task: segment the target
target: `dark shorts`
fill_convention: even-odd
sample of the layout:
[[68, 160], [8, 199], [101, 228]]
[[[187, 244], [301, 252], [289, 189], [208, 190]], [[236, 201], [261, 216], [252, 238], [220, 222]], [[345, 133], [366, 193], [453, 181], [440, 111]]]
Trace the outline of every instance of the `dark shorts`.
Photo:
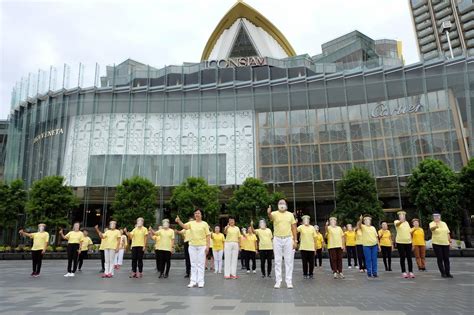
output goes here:
[[209, 251], [207, 255], [207, 259], [211, 259], [213, 256], [213, 252], [212, 248], [209, 248]]

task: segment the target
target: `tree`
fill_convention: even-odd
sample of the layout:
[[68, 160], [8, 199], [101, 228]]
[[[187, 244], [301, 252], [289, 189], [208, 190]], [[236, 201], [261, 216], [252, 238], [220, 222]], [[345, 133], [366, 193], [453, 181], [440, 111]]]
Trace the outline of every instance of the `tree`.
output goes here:
[[[79, 200], [74, 194], [72, 188], [64, 184], [64, 177], [60, 176], [47, 176], [33, 183], [29, 194], [29, 198], [26, 204], [26, 209], [28, 216], [27, 224], [31, 226], [41, 223], [45, 223], [50, 228], [54, 228], [63, 227], [69, 224], [69, 213], [79, 205]], [[56, 237], [56, 241], [60, 238]]]
[[22, 180], [18, 179], [13, 181], [8, 185], [0, 182], [0, 225], [4, 231], [4, 244], [10, 244], [13, 240], [12, 234], [17, 232], [14, 230], [23, 223], [20, 217], [24, 216], [25, 212], [25, 206], [27, 197], [27, 193], [24, 189], [24, 185]]
[[474, 213], [474, 158], [471, 158], [467, 165], [463, 167], [459, 175], [459, 182], [461, 186], [460, 199], [460, 206], [463, 211], [462, 221], [464, 238], [467, 247], [472, 247], [471, 238], [472, 229], [471, 226], [471, 217]]
[[118, 185], [116, 188], [116, 192], [115, 199], [112, 205], [114, 211], [112, 217], [117, 223], [119, 227], [126, 227], [130, 230], [134, 228], [137, 217], [144, 217], [145, 225], [150, 224], [155, 224], [156, 219], [155, 214], [157, 207], [157, 195], [158, 189], [151, 181], [142, 177], [136, 176], [131, 178], [123, 180], [122, 184]]
[[378, 200], [377, 195], [375, 180], [369, 172], [368, 170], [356, 167], [346, 172], [341, 180], [337, 183], [336, 192], [337, 190], [336, 202], [337, 206], [333, 214], [335, 216], [339, 219], [342, 224], [355, 224], [359, 219], [360, 215], [368, 214], [372, 216], [374, 223], [379, 221], [383, 218], [384, 214], [382, 207], [382, 203]]
[[460, 219], [460, 213], [458, 203], [458, 199], [461, 186], [458, 182], [456, 174], [442, 161], [433, 159], [426, 159], [421, 162], [413, 169], [412, 174], [408, 179], [407, 190], [411, 201], [415, 204], [420, 214], [421, 218], [425, 223], [431, 220], [431, 216], [433, 212], [437, 212], [441, 213], [444, 221], [453, 229], [459, 227]]
[[262, 180], [249, 177], [243, 183], [243, 184], [233, 191], [233, 194], [229, 201], [229, 211], [231, 215], [237, 218], [239, 224], [247, 225], [253, 220], [257, 220], [262, 217], [266, 217], [266, 213], [268, 206], [271, 202], [267, 187]]
[[193, 212], [198, 208], [202, 210], [204, 219], [208, 221], [208, 223], [213, 224], [216, 222], [218, 213], [220, 209], [219, 196], [221, 192], [217, 186], [208, 185], [207, 181], [204, 178], [188, 177], [183, 183], [173, 189], [172, 195], [170, 201], [171, 206], [175, 213], [177, 213], [183, 220], [193, 215]]

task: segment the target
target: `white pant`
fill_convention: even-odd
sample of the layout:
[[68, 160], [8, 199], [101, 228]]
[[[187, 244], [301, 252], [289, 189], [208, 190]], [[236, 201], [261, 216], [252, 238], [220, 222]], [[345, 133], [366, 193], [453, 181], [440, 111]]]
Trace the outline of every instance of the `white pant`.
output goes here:
[[115, 258], [114, 265], [120, 265], [120, 267], [123, 263], [124, 249], [119, 249], [119, 251], [120, 252], [116, 253]]
[[190, 245], [188, 250], [190, 258], [191, 268], [190, 283], [193, 284], [204, 285], [204, 272], [206, 257], [205, 251], [207, 246], [196, 246]]
[[239, 250], [239, 246], [238, 242], [225, 242], [224, 249], [225, 260], [224, 265], [224, 275], [225, 277], [229, 277], [231, 275], [236, 276], [237, 274], [237, 267]]
[[292, 284], [292, 278], [294, 259], [293, 241], [292, 237], [283, 238], [273, 237], [273, 243], [275, 263], [275, 269], [276, 283], [282, 283], [282, 258], [284, 258], [285, 264], [285, 280], [287, 284]]
[[113, 275], [114, 273], [114, 266], [115, 258], [116, 254], [115, 249], [106, 249], [104, 250], [105, 260], [105, 274], [109, 274]]
[[222, 266], [223, 250], [217, 250], [219, 251], [213, 250], [214, 264], [214, 266], [215, 272], [219, 273], [222, 272]]

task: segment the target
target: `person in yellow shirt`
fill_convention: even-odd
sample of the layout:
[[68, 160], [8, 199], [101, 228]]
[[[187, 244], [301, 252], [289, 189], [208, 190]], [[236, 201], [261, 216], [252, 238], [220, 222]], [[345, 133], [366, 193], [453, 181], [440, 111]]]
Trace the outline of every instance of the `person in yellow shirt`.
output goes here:
[[326, 235], [330, 260], [331, 267], [333, 274], [334, 279], [343, 279], [344, 277], [342, 270], [342, 254], [345, 249], [345, 238], [344, 233], [341, 227], [337, 225], [337, 217], [330, 217], [326, 224]]
[[368, 215], [360, 216], [360, 219], [357, 224], [358, 228], [362, 231], [362, 239], [364, 252], [364, 256], [366, 261], [367, 273], [367, 277], [370, 278], [372, 277], [377, 278], [378, 276], [378, 263], [377, 265], [378, 252], [380, 249], [380, 245], [377, 231], [373, 225], [372, 227], [372, 217]]
[[189, 250], [191, 265], [191, 272], [190, 283], [188, 284], [188, 288], [192, 288], [197, 285], [199, 288], [203, 288], [205, 283], [204, 274], [206, 256], [209, 251], [210, 243], [210, 234], [211, 234], [209, 226], [206, 222], [202, 220], [202, 211], [198, 209], [194, 211], [194, 221], [191, 221], [184, 224], [180, 219], [178, 215], [175, 220], [183, 229], [190, 230], [190, 241]]
[[170, 228], [170, 223], [168, 219], [164, 219], [162, 222], [162, 228], [155, 232], [150, 226], [150, 233], [160, 241], [157, 242], [158, 246], [156, 246], [159, 265], [158, 268], [159, 274], [160, 272], [159, 278], [168, 278], [169, 274], [171, 258], [172, 253], [174, 253], [174, 246], [175, 234], [174, 230]]
[[391, 266], [391, 256], [393, 248], [393, 243], [390, 230], [388, 229], [388, 225], [386, 221], [381, 222], [381, 228], [378, 232], [378, 236], [381, 248], [381, 250], [385, 271], [392, 271]]
[[426, 262], [425, 264], [426, 248], [425, 237], [424, 230], [420, 226], [419, 219], [415, 218], [412, 221], [412, 226], [411, 231], [413, 243], [413, 251], [415, 255], [417, 265], [419, 271], [426, 271]]
[[282, 261], [284, 258], [285, 266], [286, 285], [288, 289], [293, 289], [292, 279], [294, 260], [294, 251], [297, 247], [298, 241], [297, 242], [296, 220], [293, 214], [288, 211], [288, 205], [285, 199], [278, 200], [278, 211], [272, 211], [271, 205], [268, 207], [267, 212], [269, 219], [273, 222], [274, 230], [273, 246], [275, 261], [275, 273], [276, 279], [274, 288], [278, 290], [281, 286], [282, 278]]
[[346, 227], [346, 231], [344, 232], [346, 249], [348, 264], [348, 269], [352, 269], [351, 259], [353, 258], [354, 262], [354, 267], [357, 267], [357, 263], [356, 244], [356, 233], [353, 229], [352, 224], [347, 224]]
[[235, 218], [231, 216], [228, 218], [228, 222], [224, 230], [225, 237], [224, 252], [225, 259], [224, 262], [224, 279], [237, 279], [237, 269], [238, 259], [241, 243], [241, 233], [239, 228], [235, 224]]
[[450, 271], [450, 263], [449, 254], [451, 243], [450, 231], [446, 223], [441, 220], [441, 215], [438, 213], [433, 213], [433, 221], [429, 225], [432, 235], [432, 243], [433, 249], [437, 258], [437, 262], [440, 273], [443, 278], [453, 278], [453, 277]]
[[254, 231], [256, 235], [258, 240], [258, 251], [260, 259], [261, 266], [262, 278], [271, 277], [272, 266], [273, 252], [273, 244], [272, 240], [273, 238], [273, 234], [270, 228], [267, 228], [266, 221], [262, 218], [259, 222], [259, 228]]
[[[142, 278], [143, 274], [143, 257], [146, 249], [148, 230], [144, 225], [144, 219], [140, 216], [136, 221], [136, 227], [129, 233], [125, 227], [124, 231], [128, 237], [131, 241], [132, 267], [132, 271], [129, 277], [132, 278]], [[138, 266], [138, 272], [136, 271]]]
[[[160, 263], [159, 259], [160, 257], [158, 251], [160, 239], [160, 236], [156, 235], [155, 236], [155, 231], [152, 232], [152, 228], [150, 227], [149, 226], [148, 231], [149, 235], [154, 242], [155, 242], [154, 249], [155, 255], [155, 259], [156, 271], [159, 272], [160, 268]], [[159, 226], [157, 230], [161, 230], [163, 226]]]
[[219, 274], [223, 273], [222, 272], [223, 257], [224, 249], [224, 244], [225, 238], [224, 234], [220, 232], [220, 226], [216, 225], [214, 229], [214, 231], [211, 235], [211, 238], [213, 242], [213, 247], [214, 269], [214, 273]]
[[80, 231], [80, 224], [81, 223], [77, 222], [73, 224], [73, 230], [64, 235], [62, 229], [60, 229], [59, 233], [62, 238], [63, 239], [68, 241], [67, 248], [67, 255], [68, 259], [67, 272], [63, 277], [74, 277], [77, 269], [78, 261], [78, 257], [81, 252], [81, 246], [84, 237], [83, 232]]
[[314, 225], [315, 230], [316, 232], [316, 236], [315, 240], [316, 244], [315, 265], [315, 267], [321, 268], [322, 266], [322, 251], [325, 246], [325, 243], [323, 235], [320, 233], [320, 229], [318, 225]]
[[365, 260], [364, 253], [363, 249], [362, 230], [356, 227], [356, 250], [359, 268], [359, 273], [364, 273], [366, 270]]
[[[409, 224], [406, 220], [406, 211], [400, 211], [396, 213], [400, 219], [394, 221], [395, 226], [397, 234], [395, 239], [400, 258], [400, 264], [403, 278], [416, 278], [413, 272], [412, 255], [412, 242], [411, 229]], [[406, 271], [405, 260], [407, 260], [408, 268], [408, 274]]]
[[109, 223], [109, 229], [103, 233], [99, 229], [96, 224], [95, 229], [100, 238], [104, 241], [104, 246], [103, 246], [105, 258], [105, 271], [101, 278], [112, 278], [114, 275], [114, 266], [115, 256], [118, 252], [120, 247], [120, 241], [121, 235], [120, 231], [116, 227], [116, 221], [112, 220]]
[[[183, 249], [185, 257], [185, 274], [184, 278], [190, 278], [191, 266], [189, 252], [189, 250], [190, 230], [186, 230], [184, 229], [180, 231], [176, 231], [183, 237], [184, 248]], [[192, 216], [188, 218], [188, 222], [195, 220]]]
[[81, 271], [84, 259], [88, 259], [88, 252], [91, 248], [93, 244], [93, 243], [91, 239], [88, 235], [88, 231], [84, 229], [83, 230], [84, 238], [81, 247], [81, 252], [78, 259], [78, 271]]
[[[242, 235], [242, 236], [241, 242], [244, 253], [245, 261], [246, 272], [249, 273], [251, 272], [256, 273], [256, 254], [257, 242], [257, 238], [253, 231], [253, 229], [249, 227], [246, 234]], [[252, 261], [252, 269], [250, 269], [250, 261]]]
[[32, 259], [32, 265], [33, 271], [31, 274], [32, 277], [39, 277], [41, 269], [43, 256], [46, 251], [48, 245], [49, 239], [49, 233], [44, 230], [46, 226], [43, 222], [38, 225], [38, 231], [34, 233], [27, 233], [22, 228], [19, 232], [20, 235], [24, 237], [30, 237], [33, 241], [33, 246], [31, 247]]
[[317, 237], [316, 231], [312, 225], [310, 225], [310, 216], [305, 214], [302, 218], [302, 225], [298, 226], [297, 231], [300, 237], [299, 249], [301, 256], [303, 267], [303, 279], [313, 279], [314, 263], [314, 259], [315, 255], [316, 245], [315, 241]]
[[119, 270], [121, 267], [123, 263], [123, 257], [128, 245], [128, 239], [123, 229], [120, 229], [121, 237], [119, 251], [116, 256], [115, 262], [114, 263], [115, 267], [113, 267], [117, 270]]

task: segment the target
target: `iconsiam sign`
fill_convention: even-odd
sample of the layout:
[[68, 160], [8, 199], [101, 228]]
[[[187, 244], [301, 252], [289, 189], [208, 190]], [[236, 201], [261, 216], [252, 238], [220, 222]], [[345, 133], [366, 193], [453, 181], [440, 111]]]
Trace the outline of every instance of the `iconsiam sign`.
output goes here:
[[259, 66], [263, 66], [267, 65], [267, 58], [255, 56], [256, 57], [244, 57], [224, 59], [214, 60], [210, 60], [204, 61], [205, 68], [223, 68], [240, 67]]

